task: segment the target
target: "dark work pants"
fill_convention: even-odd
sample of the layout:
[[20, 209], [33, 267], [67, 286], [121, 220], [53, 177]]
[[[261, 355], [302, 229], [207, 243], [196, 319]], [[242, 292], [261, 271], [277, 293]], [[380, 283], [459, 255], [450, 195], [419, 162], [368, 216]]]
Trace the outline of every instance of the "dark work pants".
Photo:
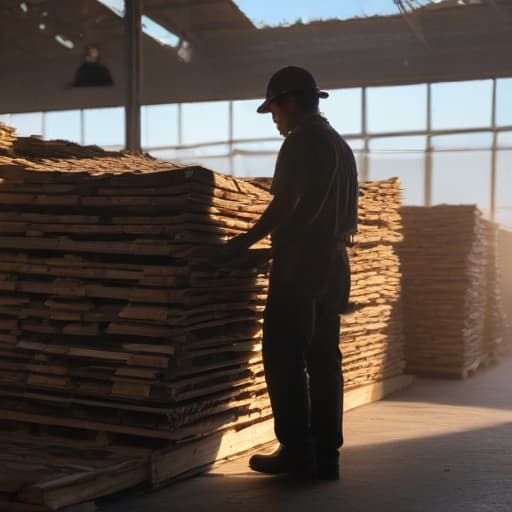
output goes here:
[[339, 348], [339, 320], [340, 304], [348, 295], [350, 287], [350, 272], [345, 247], [333, 257], [321, 277], [323, 281], [314, 294], [310, 293], [310, 288], [303, 285], [307, 278], [304, 267], [294, 275], [286, 261], [274, 257], [270, 281], [269, 293], [264, 317], [263, 356], [266, 380], [274, 417], [276, 438], [285, 446], [298, 449], [313, 442], [321, 452], [339, 448], [343, 443], [342, 427], [343, 407], [343, 379], [341, 365], [342, 357]]

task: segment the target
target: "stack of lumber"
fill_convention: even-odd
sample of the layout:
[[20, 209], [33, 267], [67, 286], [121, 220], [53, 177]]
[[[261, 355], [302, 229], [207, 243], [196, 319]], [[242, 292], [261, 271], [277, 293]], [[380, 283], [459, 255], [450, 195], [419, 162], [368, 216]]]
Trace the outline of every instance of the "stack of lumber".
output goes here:
[[362, 183], [360, 187], [359, 216], [359, 225], [354, 247], [349, 249], [352, 278], [350, 299], [352, 312], [342, 316], [340, 344], [343, 356], [343, 370], [346, 389], [399, 376], [403, 373], [405, 364], [404, 345], [402, 331], [401, 281], [400, 263], [396, 249], [397, 244], [402, 241], [402, 228], [399, 210], [401, 203], [401, 195], [398, 178], [383, 181]]
[[76, 171], [72, 160], [67, 171], [49, 162], [28, 168], [14, 162], [0, 167], [0, 310], [0, 374], [2, 407], [12, 417], [82, 426], [87, 422], [99, 429], [180, 440], [268, 417], [270, 413], [265, 391], [260, 351], [261, 316], [267, 285], [266, 266], [222, 270], [188, 256], [194, 246], [221, 246], [225, 238], [246, 230], [262, 212], [268, 201], [268, 194], [255, 186], [196, 167], [166, 166], [168, 170], [148, 159], [144, 172], [135, 172], [143, 157], [125, 156], [115, 159], [115, 173], [92, 167], [93, 171]]
[[[8, 475], [0, 488], [0, 508], [15, 507], [18, 501], [55, 509], [143, 483], [159, 486], [172, 479], [197, 472], [212, 462], [252, 449], [275, 438], [261, 358], [262, 313], [268, 286], [269, 240], [263, 240], [237, 268], [212, 265], [197, 247], [219, 248], [229, 238], [248, 229], [260, 215], [270, 200], [268, 178], [251, 183], [217, 174], [199, 167], [161, 162], [139, 154], [109, 153], [94, 147], [81, 147], [65, 142], [26, 138], [0, 157], [0, 420], [3, 472]], [[344, 316], [341, 339], [346, 385], [345, 410], [372, 401], [408, 384], [402, 375], [404, 363], [400, 319], [400, 272], [394, 245], [401, 239], [398, 180], [362, 184], [358, 244], [349, 250], [353, 269], [352, 310]]]
[[[352, 278], [350, 301], [350, 312], [342, 316], [341, 326], [340, 345], [343, 356], [343, 371], [346, 391], [368, 384], [373, 384], [402, 375], [405, 367], [404, 345], [402, 333], [400, 267], [396, 246], [402, 241], [400, 209], [401, 203], [401, 193], [398, 178], [387, 180], [360, 184], [359, 213], [359, 225], [354, 247], [349, 249]], [[249, 180], [254, 184], [263, 188], [269, 188], [271, 180], [267, 178], [258, 178]]]
[[15, 129], [0, 122], [0, 152], [5, 152], [10, 150], [14, 141], [16, 140]]
[[484, 320], [486, 276], [484, 229], [480, 212], [475, 205], [440, 205], [432, 207], [403, 207], [402, 214], [404, 229], [404, 241], [400, 249], [403, 275], [404, 327], [406, 342], [406, 354], [407, 370], [414, 373], [444, 376], [465, 377], [479, 366], [482, 360], [482, 343], [485, 324]]
[[512, 267], [511, 263], [512, 259], [512, 230], [500, 227], [498, 231], [498, 266], [502, 281], [502, 300], [504, 319], [504, 350], [509, 351], [512, 343]]
[[498, 239], [499, 225], [486, 219], [482, 219], [483, 231], [483, 238], [485, 258], [484, 257], [485, 273], [483, 296], [484, 302], [484, 329], [482, 337], [482, 362], [487, 363], [496, 362], [504, 352], [505, 313], [504, 308], [503, 281], [498, 252]]
[[44, 141], [38, 136], [31, 136], [29, 137], [17, 137], [12, 144], [12, 153], [17, 156], [35, 159], [69, 159], [94, 158], [106, 156], [115, 156], [117, 152], [108, 152], [99, 147], [94, 145], [84, 146], [64, 140], [58, 140]]

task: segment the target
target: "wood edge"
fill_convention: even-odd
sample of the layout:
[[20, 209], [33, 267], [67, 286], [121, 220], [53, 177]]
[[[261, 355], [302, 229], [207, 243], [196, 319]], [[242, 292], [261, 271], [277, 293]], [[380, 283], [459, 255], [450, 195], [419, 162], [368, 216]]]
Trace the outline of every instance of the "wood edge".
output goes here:
[[416, 378], [414, 375], [405, 374], [386, 379], [382, 381], [365, 385], [345, 391], [344, 396], [344, 412], [379, 400], [391, 394], [406, 388], [412, 384]]

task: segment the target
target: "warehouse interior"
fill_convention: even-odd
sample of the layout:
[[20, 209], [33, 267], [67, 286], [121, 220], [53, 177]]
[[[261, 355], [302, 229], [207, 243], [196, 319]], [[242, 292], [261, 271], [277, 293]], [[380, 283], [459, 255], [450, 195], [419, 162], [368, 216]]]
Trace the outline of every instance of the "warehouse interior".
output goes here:
[[[510, 377], [512, 329], [512, 107], [512, 3], [508, 0], [373, 0], [341, 2], [283, 2], [286, 6], [230, 0], [3, 0], [0, 11], [0, 181], [0, 345], [0, 510], [86, 511], [197, 510], [305, 509], [318, 505], [326, 510], [366, 511], [372, 509], [417, 511], [510, 510]], [[247, 466], [248, 453], [276, 442], [261, 357], [262, 322], [270, 265], [270, 240], [262, 240], [238, 268], [214, 268], [193, 251], [199, 246], [217, 246], [252, 226], [270, 202], [269, 186], [282, 140], [268, 116], [255, 113], [271, 73], [291, 63], [309, 69], [329, 95], [320, 109], [351, 146], [356, 156], [360, 188], [359, 229], [349, 254], [352, 268], [351, 310], [341, 316], [347, 445], [342, 451], [342, 482], [321, 486], [255, 476]]]

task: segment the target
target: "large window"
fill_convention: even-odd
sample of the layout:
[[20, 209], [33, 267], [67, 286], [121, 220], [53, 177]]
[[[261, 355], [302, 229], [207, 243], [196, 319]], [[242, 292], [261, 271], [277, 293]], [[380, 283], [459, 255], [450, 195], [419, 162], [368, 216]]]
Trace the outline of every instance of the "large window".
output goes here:
[[362, 102], [362, 88], [353, 88], [351, 89], [329, 90], [329, 98], [320, 101], [320, 109], [329, 120], [332, 126], [343, 135], [348, 134], [359, 134], [362, 130], [362, 112], [361, 108]]
[[152, 105], [142, 107], [141, 116], [141, 130], [142, 146], [147, 148], [152, 146], [152, 148], [170, 146], [175, 146], [179, 144], [179, 109], [177, 105], [167, 105]]
[[432, 129], [458, 129], [490, 126], [492, 109], [492, 80], [479, 81], [438, 83], [432, 85]]
[[[357, 161], [360, 179], [380, 180], [396, 176], [400, 178], [404, 203], [414, 205], [446, 203], [476, 203], [485, 213], [512, 227], [512, 161], [512, 77], [491, 80], [341, 89], [329, 90], [329, 98], [320, 100], [320, 110], [352, 147]], [[143, 106], [141, 114], [142, 148], [158, 158], [200, 164], [221, 172], [242, 176], [272, 176], [278, 152], [283, 140], [277, 131], [270, 115], [257, 114], [256, 110], [263, 98], [257, 99]], [[0, 120], [16, 127], [20, 135], [42, 134], [46, 139], [60, 138], [107, 147], [122, 147], [124, 143], [124, 112], [122, 108], [106, 108], [58, 112], [0, 115]]]
[[78, 143], [82, 143], [81, 118], [81, 114], [80, 110], [69, 110], [65, 111], [49, 112], [45, 114], [45, 127], [44, 134], [46, 139], [63, 139]]
[[5, 122], [10, 125], [16, 128], [18, 136], [42, 135], [44, 131], [43, 114], [39, 111], [34, 113], [13, 114], [6, 116]]
[[426, 142], [426, 136], [414, 136], [410, 137], [394, 137], [371, 139], [369, 146], [369, 180], [376, 180], [388, 179], [392, 177], [398, 177], [401, 183], [403, 203], [407, 205], [422, 205], [424, 198], [424, 180], [423, 176], [425, 164], [424, 153]]
[[496, 120], [498, 126], [512, 126], [512, 78], [497, 79], [497, 91]]
[[512, 227], [511, 217], [512, 219], [512, 150], [500, 150], [497, 155], [497, 172], [496, 195], [496, 221], [509, 226]]
[[425, 130], [427, 126], [427, 87], [424, 83], [420, 85], [402, 86], [369, 88], [367, 92], [367, 101], [368, 131], [371, 133], [388, 132], [400, 132], [420, 130]]
[[270, 114], [258, 114], [256, 110], [263, 100], [240, 100], [233, 102], [233, 135], [234, 139], [248, 139], [276, 137], [277, 132]]
[[125, 124], [124, 109], [121, 107], [109, 108], [88, 109], [84, 111], [84, 131], [83, 138], [86, 145], [94, 145], [110, 147], [123, 147], [125, 142]]
[[227, 141], [229, 137], [229, 102], [223, 101], [211, 102], [187, 103], [182, 105], [182, 144], [190, 144], [205, 143], [215, 141]]

